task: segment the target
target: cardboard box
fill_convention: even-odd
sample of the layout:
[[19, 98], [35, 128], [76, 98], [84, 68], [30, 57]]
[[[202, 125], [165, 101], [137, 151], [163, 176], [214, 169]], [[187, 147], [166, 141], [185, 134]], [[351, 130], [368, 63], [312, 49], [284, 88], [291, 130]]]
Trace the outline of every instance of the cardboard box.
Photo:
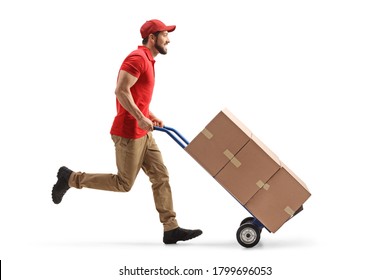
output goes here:
[[214, 177], [233, 157], [251, 138], [251, 133], [248, 128], [226, 109], [223, 109], [205, 128], [205, 129], [194, 138], [185, 149], [194, 159]]
[[214, 178], [237, 199], [242, 205], [246, 204], [253, 195], [260, 189], [269, 187], [267, 183], [270, 178], [279, 170], [281, 163], [278, 157], [263, 143], [256, 137], [252, 134], [252, 138], [244, 146]]
[[259, 189], [255, 195], [245, 204], [245, 206], [249, 212], [263, 223], [270, 232], [275, 232], [297, 212], [301, 208], [303, 204], [311, 195], [308, 190], [304, 182], [297, 177], [283, 162], [281, 167], [267, 182], [268, 187]]
[[304, 182], [300, 179], [263, 143], [241, 122], [225, 108], [193, 139], [185, 149], [200, 165], [204, 168], [255, 217], [271, 232], [275, 232], [296, 213], [302, 210], [302, 205], [311, 196]]

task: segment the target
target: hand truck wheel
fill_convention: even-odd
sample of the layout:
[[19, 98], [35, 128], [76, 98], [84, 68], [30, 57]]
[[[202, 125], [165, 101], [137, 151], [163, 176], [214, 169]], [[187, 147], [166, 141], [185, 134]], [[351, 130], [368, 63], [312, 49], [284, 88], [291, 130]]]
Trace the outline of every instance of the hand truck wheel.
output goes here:
[[250, 248], [253, 247], [258, 244], [259, 240], [260, 240], [261, 230], [258, 226], [249, 223], [245, 223], [238, 228], [236, 235], [237, 240], [240, 245], [246, 248]]
[[243, 219], [240, 224], [240, 226], [247, 223], [251, 223], [249, 224], [253, 223], [253, 222], [255, 218], [253, 217], [248, 217], [244, 219]]

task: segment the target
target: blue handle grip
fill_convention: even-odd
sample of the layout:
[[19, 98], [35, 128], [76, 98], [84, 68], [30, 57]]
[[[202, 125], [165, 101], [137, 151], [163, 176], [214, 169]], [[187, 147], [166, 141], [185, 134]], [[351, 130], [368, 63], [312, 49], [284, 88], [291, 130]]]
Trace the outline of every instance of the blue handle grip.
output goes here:
[[189, 143], [184, 136], [181, 135], [178, 131], [173, 128], [165, 126], [164, 127], [160, 127], [154, 126], [154, 130], [165, 132], [179, 145], [184, 149]]

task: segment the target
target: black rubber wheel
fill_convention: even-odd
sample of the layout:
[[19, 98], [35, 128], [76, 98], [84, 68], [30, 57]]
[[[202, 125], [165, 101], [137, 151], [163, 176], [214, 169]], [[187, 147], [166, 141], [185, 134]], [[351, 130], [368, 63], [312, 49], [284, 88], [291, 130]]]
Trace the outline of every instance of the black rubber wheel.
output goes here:
[[243, 219], [241, 223], [240, 222], [240, 226], [247, 223], [251, 223], [255, 220], [254, 219], [253, 217], [248, 217], [244, 219]]
[[237, 231], [236, 236], [238, 243], [242, 246], [248, 248], [255, 247], [253, 246], [257, 245], [260, 239], [261, 231], [258, 226], [251, 224], [246, 223], [240, 226]]

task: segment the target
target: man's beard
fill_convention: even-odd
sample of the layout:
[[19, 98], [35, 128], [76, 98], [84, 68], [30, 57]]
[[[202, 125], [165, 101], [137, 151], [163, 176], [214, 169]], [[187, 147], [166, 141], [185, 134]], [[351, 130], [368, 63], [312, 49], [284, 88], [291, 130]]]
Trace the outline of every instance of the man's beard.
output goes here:
[[158, 51], [159, 53], [164, 55], [167, 54], [167, 50], [165, 49], [164, 48], [161, 44], [160, 46], [156, 41], [155, 43], [155, 47]]

